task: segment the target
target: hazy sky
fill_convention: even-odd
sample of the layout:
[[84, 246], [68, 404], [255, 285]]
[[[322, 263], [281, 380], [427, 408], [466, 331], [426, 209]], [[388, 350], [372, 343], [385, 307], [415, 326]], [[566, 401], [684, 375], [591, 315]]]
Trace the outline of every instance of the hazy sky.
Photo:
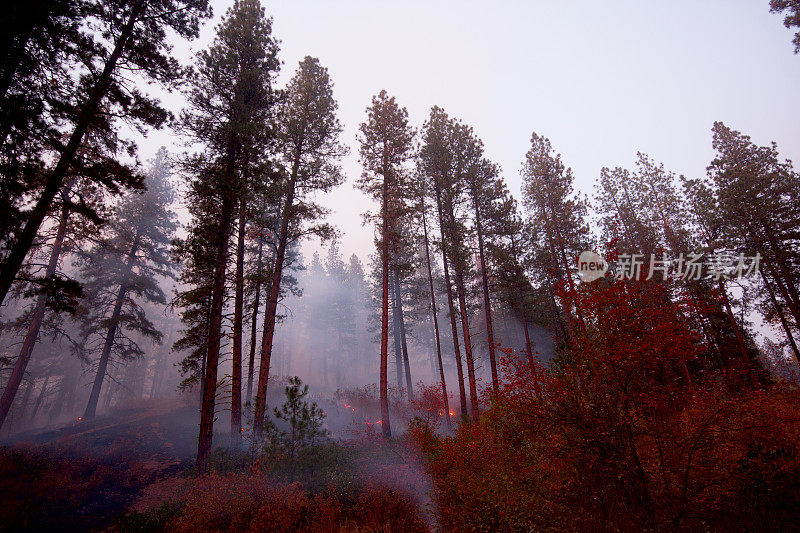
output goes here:
[[[547, 137], [575, 173], [578, 190], [591, 194], [601, 166], [632, 166], [639, 149], [677, 173], [701, 176], [712, 157], [710, 128], [716, 119], [752, 136], [758, 144], [776, 141], [783, 156], [800, 162], [800, 55], [792, 54], [791, 32], [782, 26], [782, 17], [769, 13], [768, 0], [576, 1], [324, 1], [282, 0], [262, 3], [274, 20], [274, 35], [281, 40], [282, 86], [305, 55], [315, 56], [329, 69], [345, 130], [342, 139], [352, 149], [343, 166], [349, 181], [322, 200], [332, 211], [331, 221], [342, 231], [341, 247], [346, 256], [354, 252], [364, 260], [373, 249], [373, 228], [362, 226], [361, 215], [371, 204], [352, 184], [361, 173], [355, 136], [372, 96], [384, 88], [409, 110], [411, 123], [419, 129], [434, 104], [471, 125], [485, 144], [487, 156], [500, 164], [511, 191], [519, 193], [519, 170], [532, 130]], [[215, 16], [190, 48], [196, 50], [211, 41], [216, 23], [232, 1], [213, 1]], [[146, 159], [162, 144], [180, 151], [173, 135], [158, 132], [140, 145]], [[190, 61], [191, 51], [184, 44], [175, 48], [180, 58]], [[175, 96], [167, 104], [181, 106]]]

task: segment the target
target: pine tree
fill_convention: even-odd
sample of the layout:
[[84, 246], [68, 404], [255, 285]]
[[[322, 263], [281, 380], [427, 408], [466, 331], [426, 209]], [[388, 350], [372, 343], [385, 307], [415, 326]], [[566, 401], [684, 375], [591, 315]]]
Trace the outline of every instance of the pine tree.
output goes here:
[[531, 229], [537, 238], [537, 247], [544, 252], [547, 262], [545, 267], [570, 296], [568, 305], [562, 305], [568, 335], [574, 339], [574, 322], [583, 327], [582, 311], [575, 297], [574, 265], [579, 254], [588, 248], [589, 231], [585, 222], [586, 212], [585, 202], [574, 194], [572, 171], [562, 163], [560, 155], [555, 154], [548, 139], [533, 133], [531, 139], [531, 148], [526, 154], [522, 169], [523, 187], [522, 193], [524, 204], [530, 214]]
[[414, 132], [408, 123], [407, 109], [398, 106], [394, 98], [383, 91], [373, 98], [371, 106], [367, 110], [367, 121], [360, 125], [360, 159], [364, 171], [358, 183], [359, 188], [380, 203], [380, 213], [371, 215], [379, 228], [376, 243], [380, 255], [381, 273], [381, 336], [380, 359], [380, 394], [382, 429], [384, 437], [391, 438], [388, 398], [388, 346], [389, 266], [400, 228], [399, 224], [407, 212], [406, 200], [408, 193], [406, 163], [412, 155]]
[[725, 239], [733, 250], [750, 255], [760, 253], [765, 275], [778, 290], [796, 323], [800, 323], [800, 245], [800, 215], [795, 200], [800, 194], [800, 175], [794, 171], [790, 161], [780, 162], [776, 144], [764, 147], [755, 145], [748, 137], [718, 122], [713, 127], [713, 146], [717, 153], [708, 170], [713, 183]]
[[279, 111], [277, 121], [277, 139], [282, 169], [280, 180], [281, 199], [280, 228], [277, 234], [277, 248], [264, 323], [258, 384], [255, 397], [254, 424], [256, 433], [260, 432], [266, 406], [266, 396], [273, 345], [278, 301], [281, 293], [281, 284], [286, 253], [289, 246], [294, 245], [304, 236], [313, 235], [323, 238], [332, 236], [332, 227], [318, 221], [326, 215], [326, 210], [313, 201], [313, 194], [329, 191], [343, 180], [336, 162], [347, 152], [338, 142], [341, 126], [336, 116], [338, 105], [333, 97], [332, 84], [326, 69], [315, 58], [307, 57], [299, 65], [298, 70], [286, 89], [286, 97]]
[[472, 420], [477, 423], [479, 416], [478, 396], [473, 344], [470, 330], [466, 280], [472, 278], [470, 268], [471, 250], [464, 244], [470, 241], [469, 229], [457, 213], [457, 209], [465, 201], [466, 185], [469, 176], [478, 171], [483, 153], [483, 143], [476, 137], [472, 128], [457, 121], [452, 121], [450, 131], [450, 144], [453, 158], [452, 179], [450, 186], [442, 190], [444, 224], [441, 228], [443, 240], [448, 243], [450, 260], [453, 271], [460, 313], [470, 394]]
[[[117, 119], [145, 126], [160, 127], [170, 116], [160, 105], [134, 87], [128, 73], [132, 71], [149, 81], [173, 87], [181, 77], [182, 70], [170, 53], [171, 45], [166, 39], [170, 31], [184, 38], [191, 38], [197, 35], [201, 19], [210, 15], [207, 0], [127, 0], [111, 5], [100, 1], [83, 3], [67, 17], [80, 17], [79, 22], [68, 23], [71, 37], [77, 31], [80, 49], [75, 51], [67, 44], [64, 50], [75, 54], [66, 66], [78, 68], [79, 83], [66, 93], [67, 97], [52, 106], [65, 112], [58, 119], [68, 123], [71, 131], [65, 144], [55, 141], [48, 151], [56, 163], [45, 173], [43, 186], [37, 192], [33, 207], [26, 215], [24, 223], [8, 245], [8, 252], [0, 265], [0, 305], [4, 301], [33, 244], [42, 223], [71, 172], [80, 172], [91, 176], [114, 192], [121, 186], [142, 187], [133, 170], [117, 160], [116, 153], [125, 149], [133, 152], [133, 146], [123, 140], [112, 130]], [[104, 150], [78, 156], [87, 135], [101, 138]], [[19, 83], [23, 70], [9, 69], [9, 84]], [[31, 25], [33, 31], [51, 23], [53, 19], [45, 16]], [[72, 82], [75, 73], [71, 71], [66, 78]]]
[[487, 213], [493, 213], [492, 205], [495, 201], [500, 199], [501, 188], [498, 184], [499, 178], [499, 169], [496, 165], [485, 159], [480, 159], [470, 167], [469, 171], [465, 175], [466, 191], [472, 204], [474, 226], [478, 241], [479, 267], [483, 297], [483, 302], [491, 375], [494, 394], [499, 392], [499, 383], [495, 350], [495, 341], [492, 318], [489, 278], [489, 266], [486, 251], [485, 239], [486, 235], [485, 220]]
[[417, 173], [415, 187], [415, 191], [418, 196], [416, 211], [422, 226], [422, 237], [424, 260], [424, 266], [427, 277], [430, 302], [430, 313], [433, 326], [433, 333], [436, 352], [436, 361], [435, 370], [438, 370], [443, 399], [446, 421], [449, 428], [451, 423], [450, 410], [443, 363], [438, 317], [431, 256], [431, 249], [427, 222], [429, 215], [427, 204], [428, 188], [425, 175]]
[[216, 246], [210, 255], [213, 271], [207, 321], [205, 372], [203, 377], [201, 417], [197, 462], [198, 470], [205, 473], [212, 441], [226, 276], [230, 241], [236, 211], [245, 195], [246, 175], [261, 161], [272, 138], [270, 124], [277, 96], [271, 87], [279, 68], [278, 45], [271, 33], [271, 23], [256, 0], [237, 0], [217, 28], [217, 35], [209, 49], [199, 52], [197, 66], [190, 79], [188, 98], [190, 107], [182, 117], [183, 127], [189, 138], [201, 144], [204, 152], [190, 159], [185, 166], [197, 179], [208, 182], [196, 188], [219, 201], [208, 215], [213, 216], [210, 229], [217, 231]]
[[431, 180], [432, 186], [430, 190], [436, 210], [440, 231], [440, 246], [453, 342], [460, 396], [461, 417], [464, 421], [468, 415], [468, 411], [457, 325], [456, 311], [453, 295], [448, 257], [453, 253], [450, 246], [451, 236], [446, 230], [448, 221], [445, 217], [445, 195], [453, 186], [455, 179], [453, 175], [454, 161], [451, 145], [451, 135], [452, 123], [450, 118], [440, 107], [433, 107], [428, 120], [423, 127], [421, 147], [419, 153], [418, 163], [420, 172]]
[[[784, 21], [785, 28], [800, 28], [800, 0], [770, 0], [770, 12], [777, 13], [787, 12]], [[800, 53], [800, 31], [797, 31], [793, 37], [794, 51], [795, 54]]]
[[96, 339], [100, 346], [96, 374], [83, 418], [90, 419], [95, 416], [100, 393], [109, 363], [112, 359], [127, 360], [142, 356], [142, 351], [131, 336], [131, 332], [160, 342], [162, 335], [143, 311], [142, 302], [167, 303], [158, 279], [171, 276], [173, 265], [167, 251], [177, 224], [175, 215], [171, 208], [174, 196], [169, 180], [170, 171], [166, 159], [166, 151], [162, 148], [152, 162], [146, 180], [147, 190], [141, 194], [129, 194], [118, 206], [102, 240], [88, 252], [81, 270], [89, 295], [83, 335], [89, 339]]
[[39, 192], [40, 184], [39, 174], [46, 170], [48, 153], [59, 139], [60, 131], [54, 126], [64, 111], [47, 103], [62, 100], [64, 88], [70, 85], [69, 71], [74, 61], [81, 34], [80, 24], [85, 14], [85, 2], [80, 0], [70, 1], [34, 0], [29, 2], [11, 2], [4, 6], [4, 14], [0, 23], [0, 57], [4, 58], [0, 68], [0, 210], [4, 215], [0, 223], [0, 248], [5, 256], [7, 246], [13, 246], [13, 237], [19, 232], [27, 217], [26, 206], [31, 196]]

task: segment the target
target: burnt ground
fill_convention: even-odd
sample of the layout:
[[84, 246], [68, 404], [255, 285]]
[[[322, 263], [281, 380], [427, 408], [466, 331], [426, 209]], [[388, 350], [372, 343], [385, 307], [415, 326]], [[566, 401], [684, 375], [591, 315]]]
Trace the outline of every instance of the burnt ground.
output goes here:
[[36, 530], [63, 531], [102, 530], [115, 522], [132, 504], [144, 488], [168, 478], [185, 475], [193, 469], [196, 450], [196, 409], [174, 402], [153, 401], [118, 410], [89, 422], [81, 420], [63, 426], [17, 434], [0, 443], [0, 531]]

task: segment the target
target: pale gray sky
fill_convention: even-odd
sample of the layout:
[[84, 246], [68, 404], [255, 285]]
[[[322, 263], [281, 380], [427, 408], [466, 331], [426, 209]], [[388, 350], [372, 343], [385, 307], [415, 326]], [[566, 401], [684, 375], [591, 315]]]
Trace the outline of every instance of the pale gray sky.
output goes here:
[[[532, 130], [548, 137], [575, 174], [579, 191], [591, 194], [601, 166], [633, 166], [637, 149], [647, 153], [673, 171], [693, 176], [702, 175], [712, 156], [710, 127], [719, 119], [764, 144], [776, 140], [783, 155], [800, 163], [800, 56], [792, 54], [791, 32], [782, 26], [782, 17], [769, 13], [768, 0], [576, 1], [324, 1], [282, 0], [263, 3], [274, 20], [274, 34], [282, 41], [283, 84], [306, 54], [318, 57], [331, 73], [345, 131], [342, 139], [352, 150], [343, 165], [349, 181], [322, 201], [333, 211], [331, 219], [343, 233], [341, 247], [346, 256], [355, 251], [363, 260], [373, 251], [372, 228], [362, 227], [361, 216], [371, 203], [352, 186], [360, 171], [355, 134], [373, 94], [384, 88], [409, 110], [411, 122], [419, 129], [434, 104], [473, 126], [485, 144], [488, 157], [500, 164], [512, 192], [519, 192], [519, 170]], [[181, 150], [173, 135], [158, 132], [140, 144], [145, 159], [163, 144], [175, 151]], [[215, 19], [190, 46], [195, 51], [210, 42], [217, 21], [232, 1], [215, 0]], [[188, 47], [178, 46], [179, 57], [190, 60]], [[171, 96], [168, 105], [180, 107], [180, 99]]]

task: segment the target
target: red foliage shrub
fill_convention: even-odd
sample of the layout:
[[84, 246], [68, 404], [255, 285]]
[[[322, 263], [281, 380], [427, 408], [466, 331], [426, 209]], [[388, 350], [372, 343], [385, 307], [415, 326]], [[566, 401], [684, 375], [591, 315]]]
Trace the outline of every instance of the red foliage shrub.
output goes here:
[[767, 391], [742, 387], [735, 392], [717, 376], [687, 371], [701, 347], [701, 340], [685, 323], [680, 307], [665, 297], [669, 288], [660, 283], [610, 281], [582, 287], [576, 299], [572, 342], [554, 367], [546, 369], [505, 351], [504, 387], [478, 425], [461, 427], [453, 438], [437, 438], [421, 431], [416, 438], [429, 457], [428, 468], [433, 476], [442, 529], [493, 531], [568, 530], [606, 530], [791, 529], [800, 511], [800, 396], [794, 388], [771, 386]]
[[278, 484], [265, 476], [236, 474], [223, 476], [212, 474], [192, 481], [186, 493], [185, 506], [180, 516], [167, 528], [171, 531], [196, 533], [202, 531], [252, 531], [332, 532], [345, 531], [427, 531], [427, 527], [410, 500], [388, 489], [366, 488], [355, 502], [344, 502], [335, 498], [308, 494], [297, 484]]

